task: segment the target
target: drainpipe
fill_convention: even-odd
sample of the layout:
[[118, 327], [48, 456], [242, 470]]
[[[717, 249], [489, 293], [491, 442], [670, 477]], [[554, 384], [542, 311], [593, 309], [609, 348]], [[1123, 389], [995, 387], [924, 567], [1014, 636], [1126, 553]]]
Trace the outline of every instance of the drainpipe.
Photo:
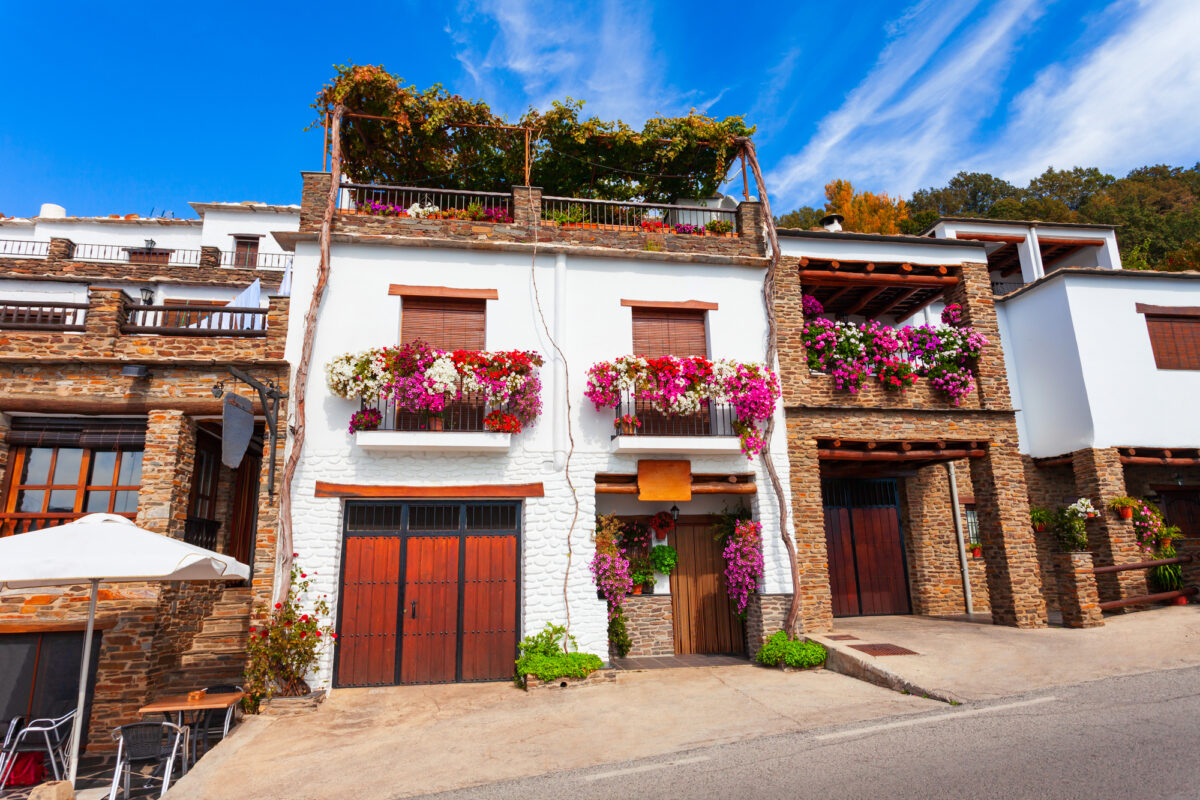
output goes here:
[[[554, 461], [555, 470], [561, 470], [566, 466], [567, 442], [566, 398], [569, 389], [566, 385], [566, 366], [555, 352], [553, 433]], [[558, 253], [555, 257], [553, 328], [555, 341], [559, 350], [565, 353], [564, 335], [565, 329], [566, 285], [566, 253]]]
[[974, 610], [968, 562], [965, 544], [960, 502], [957, 487], [955, 465], [951, 462], [946, 462], [953, 513], [955, 532], [959, 555], [966, 610], [967, 614], [973, 614]]

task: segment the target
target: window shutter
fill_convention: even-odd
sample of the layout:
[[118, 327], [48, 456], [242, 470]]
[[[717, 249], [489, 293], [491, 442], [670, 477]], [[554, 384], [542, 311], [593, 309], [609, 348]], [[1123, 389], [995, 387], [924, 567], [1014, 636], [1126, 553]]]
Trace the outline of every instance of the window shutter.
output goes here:
[[436, 349], [447, 350], [485, 350], [485, 339], [486, 301], [464, 299], [404, 297], [402, 305], [401, 344], [421, 340]]
[[634, 308], [632, 312], [634, 354], [649, 358], [655, 358], [668, 355], [683, 357], [708, 355], [705, 327], [705, 311], [665, 309]]
[[1157, 368], [1165, 370], [1200, 370], [1200, 317], [1180, 317], [1147, 315], [1146, 319], [1151, 344]]

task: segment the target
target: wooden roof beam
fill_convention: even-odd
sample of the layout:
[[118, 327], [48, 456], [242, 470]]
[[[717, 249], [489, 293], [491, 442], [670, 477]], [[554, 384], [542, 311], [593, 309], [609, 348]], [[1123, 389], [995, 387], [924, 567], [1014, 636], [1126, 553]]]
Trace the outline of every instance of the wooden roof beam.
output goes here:
[[850, 306], [845, 313], [848, 315], [853, 315], [859, 313], [880, 294], [890, 287], [878, 286], [863, 292], [857, 301]]
[[812, 285], [858, 285], [863, 286], [890, 285], [913, 286], [931, 288], [942, 288], [955, 285], [960, 282], [958, 276], [942, 275], [885, 274], [846, 273], [822, 270], [799, 270], [800, 281]]
[[876, 316], [881, 317], [886, 315], [892, 311], [898, 306], [910, 300], [920, 289], [919, 287], [905, 290], [899, 294], [892, 300], [886, 304], [879, 311]]

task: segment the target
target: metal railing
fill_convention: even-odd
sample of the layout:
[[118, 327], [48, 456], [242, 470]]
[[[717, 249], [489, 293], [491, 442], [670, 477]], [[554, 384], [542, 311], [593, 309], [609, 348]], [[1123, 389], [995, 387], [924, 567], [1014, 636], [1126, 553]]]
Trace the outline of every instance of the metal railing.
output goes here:
[[438, 415], [409, 411], [398, 407], [395, 398], [382, 395], [372, 400], [364, 398], [361, 406], [363, 410], [374, 409], [380, 413], [381, 421], [378, 430], [409, 432], [429, 431], [472, 432], [485, 431], [484, 418], [493, 410], [506, 410], [489, 407], [482, 393], [462, 392], [457, 399], [447, 403], [443, 411]]
[[991, 287], [994, 296], [1003, 296], [1019, 289], [1026, 284], [1022, 281], [991, 281]]
[[[727, 404], [718, 404], [705, 401], [699, 411], [693, 414], [681, 415], [665, 414], [655, 409], [650, 401], [625, 395], [615, 411], [613, 438], [619, 435], [642, 436], [736, 436], [733, 425], [736, 418], [733, 407]], [[635, 416], [638, 423], [619, 423], [620, 417]]]
[[[12, 512], [10, 513], [0, 513], [0, 536], [5, 536], [35, 531], [64, 524], [81, 517], [83, 513], [28, 513]], [[128, 518], [133, 519], [134, 515], [130, 514], [125, 514]]]
[[13, 240], [0, 239], [0, 256], [21, 257], [44, 257], [48, 255], [49, 241]]
[[710, 208], [702, 206], [687, 206], [543, 196], [541, 206], [541, 224], [569, 228], [573, 228], [671, 233], [693, 235], [737, 236], [737, 214], [735, 210]]
[[93, 244], [79, 243], [74, 246], [72, 257], [75, 260], [124, 263], [198, 266], [201, 262], [201, 249], [171, 249], [152, 246]]
[[348, 183], [343, 185], [339, 197], [339, 210], [348, 213], [381, 216], [410, 216], [409, 211], [414, 205], [431, 209], [424, 218], [473, 220], [483, 222], [512, 222], [511, 194], [505, 193]]
[[187, 517], [185, 521], [184, 536], [185, 543], [211, 550], [216, 552], [220, 525], [218, 521], [195, 517]]
[[244, 307], [188, 307], [149, 305], [127, 305], [121, 327], [123, 333], [142, 333], [184, 336], [196, 336], [263, 337], [267, 335], [267, 309]]
[[1, 300], [0, 305], [0, 329], [17, 330], [84, 331], [86, 314], [89, 307], [88, 303], [62, 303], [45, 301], [33, 302]]
[[[1190, 586], [1181, 589], [1136, 596], [1115, 600], [1102, 602], [1098, 604], [1102, 612], [1130, 606], [1143, 605], [1170, 600], [1180, 597], [1193, 597], [1200, 593], [1200, 587]], [[1094, 575], [1111, 574], [1134, 570], [1150, 569], [1161, 566], [1190, 563], [1195, 559], [1191, 556], [1176, 557], [1123, 564], [1094, 567], [1090, 572]]]
[[220, 265], [223, 267], [272, 270], [285, 270], [292, 262], [295, 254], [289, 253], [259, 253], [255, 254], [243, 252], [227, 251], [220, 251]]

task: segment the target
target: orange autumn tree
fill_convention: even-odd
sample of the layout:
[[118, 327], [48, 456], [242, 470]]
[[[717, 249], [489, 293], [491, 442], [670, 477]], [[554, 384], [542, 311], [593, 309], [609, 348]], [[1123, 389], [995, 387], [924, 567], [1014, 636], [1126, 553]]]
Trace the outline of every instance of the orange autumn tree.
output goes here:
[[900, 234], [900, 223], [909, 216], [905, 202], [899, 198], [894, 200], [885, 194], [876, 194], [869, 192], [855, 192], [849, 181], [838, 179], [825, 185], [826, 212], [840, 214], [844, 217], [843, 228], [849, 231], [865, 233]]

